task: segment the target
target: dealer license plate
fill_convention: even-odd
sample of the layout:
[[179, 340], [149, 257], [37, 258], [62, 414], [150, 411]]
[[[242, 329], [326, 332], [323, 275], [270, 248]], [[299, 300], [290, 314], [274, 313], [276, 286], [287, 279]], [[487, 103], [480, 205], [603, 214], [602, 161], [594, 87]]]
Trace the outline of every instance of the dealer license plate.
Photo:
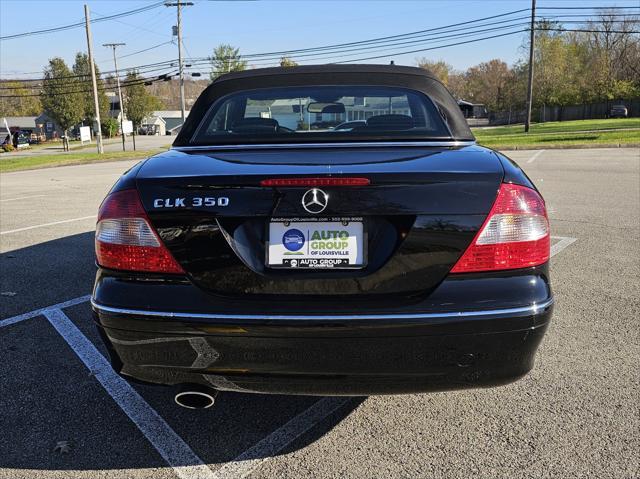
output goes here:
[[267, 253], [267, 266], [274, 268], [290, 268], [294, 269], [303, 268], [324, 269], [361, 268], [365, 265], [364, 238], [363, 218], [351, 219], [331, 219], [323, 220], [272, 219], [269, 225]]

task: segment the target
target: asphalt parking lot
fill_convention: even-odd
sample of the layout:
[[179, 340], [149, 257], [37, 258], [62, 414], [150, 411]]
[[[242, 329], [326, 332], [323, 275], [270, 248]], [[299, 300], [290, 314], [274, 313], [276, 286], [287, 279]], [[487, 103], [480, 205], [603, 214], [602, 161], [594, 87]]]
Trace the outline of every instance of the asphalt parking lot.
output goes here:
[[640, 478], [639, 356], [640, 206], [640, 149], [510, 151], [547, 198], [554, 238], [551, 270], [556, 302], [553, 322], [538, 353], [535, 370], [521, 381], [500, 388], [420, 395], [336, 398], [220, 394], [214, 408], [192, 412], [174, 405], [171, 390], [127, 384], [106, 366], [105, 352], [94, 329], [87, 300], [93, 281], [93, 230], [97, 206], [117, 177], [135, 162], [104, 163], [3, 174], [0, 178], [0, 375], [0, 478], [54, 478], [387, 477], [563, 477]]

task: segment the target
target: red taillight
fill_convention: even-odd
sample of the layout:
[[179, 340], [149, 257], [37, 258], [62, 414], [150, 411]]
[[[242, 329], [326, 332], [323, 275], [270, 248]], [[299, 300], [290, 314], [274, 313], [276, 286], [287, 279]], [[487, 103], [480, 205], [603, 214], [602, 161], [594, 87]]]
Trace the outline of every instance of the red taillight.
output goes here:
[[490, 213], [471, 244], [452, 269], [451, 273], [461, 273], [525, 268], [539, 265], [548, 261], [550, 254], [550, 234], [548, 218], [544, 202], [540, 195], [533, 189], [513, 184], [502, 184]]
[[260, 185], [262, 186], [277, 187], [308, 187], [331, 186], [365, 186], [370, 184], [370, 180], [368, 178], [356, 177], [316, 177], [314, 178], [281, 178], [261, 180]]
[[161, 241], [151, 226], [148, 218], [142, 206], [136, 190], [122, 190], [109, 195], [100, 207], [96, 229], [95, 242], [97, 262], [100, 266], [111, 269], [133, 271], [171, 273], [184, 273], [184, 271]]

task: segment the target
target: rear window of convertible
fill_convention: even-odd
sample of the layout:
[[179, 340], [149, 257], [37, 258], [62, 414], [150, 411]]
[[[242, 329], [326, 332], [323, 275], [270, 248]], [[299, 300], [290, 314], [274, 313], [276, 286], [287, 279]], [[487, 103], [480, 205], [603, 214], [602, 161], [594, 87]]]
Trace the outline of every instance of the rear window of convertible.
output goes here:
[[307, 86], [303, 87], [272, 88], [238, 92], [221, 98], [214, 103], [204, 117], [190, 143], [196, 145], [270, 143], [413, 140], [450, 139], [451, 135], [440, 111], [428, 97], [422, 93], [400, 88], [364, 86]]

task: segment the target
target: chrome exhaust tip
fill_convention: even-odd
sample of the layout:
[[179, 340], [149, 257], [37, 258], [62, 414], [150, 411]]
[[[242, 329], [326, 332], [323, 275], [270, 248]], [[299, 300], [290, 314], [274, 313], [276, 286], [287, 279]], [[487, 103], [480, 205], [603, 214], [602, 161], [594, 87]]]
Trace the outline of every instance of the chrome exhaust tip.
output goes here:
[[215, 390], [199, 385], [188, 385], [181, 387], [180, 391], [175, 395], [174, 400], [180, 406], [189, 409], [205, 409], [213, 406], [218, 392]]

